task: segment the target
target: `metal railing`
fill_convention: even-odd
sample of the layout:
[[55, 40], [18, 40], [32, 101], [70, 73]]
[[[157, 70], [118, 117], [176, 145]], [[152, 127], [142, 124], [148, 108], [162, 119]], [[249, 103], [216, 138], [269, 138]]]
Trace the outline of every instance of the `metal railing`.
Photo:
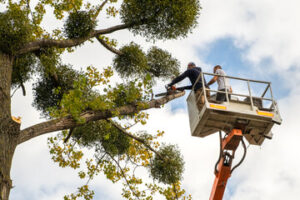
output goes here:
[[[226, 102], [229, 103], [230, 101], [229, 95], [233, 96], [244, 97], [249, 98], [252, 111], [254, 108], [254, 104], [253, 99], [258, 99], [262, 101], [263, 103], [263, 100], [270, 101], [271, 105], [269, 109], [273, 109], [278, 110], [277, 107], [276, 101], [274, 99], [272, 90], [271, 86], [271, 82], [256, 80], [249, 79], [237, 77], [220, 75], [212, 73], [201, 72], [198, 77], [192, 88], [192, 91], [194, 91], [195, 86], [201, 78], [202, 80], [202, 89], [201, 96], [203, 93], [206, 103], [208, 103], [207, 94], [207, 92], [221, 93], [225, 93], [226, 97]], [[246, 82], [247, 84], [248, 95], [237, 93], [229, 93], [229, 92], [225, 85], [225, 91], [215, 90], [213, 90], [205, 86], [205, 84], [204, 80], [205, 76], [203, 75], [212, 76], [217, 76], [229, 79], [232, 79]], [[251, 91], [251, 88], [250, 83], [257, 83], [261, 84], [266, 85], [265, 88], [260, 96], [254, 96]], [[270, 94], [271, 98], [266, 98], [265, 96], [268, 91], [270, 91]]]

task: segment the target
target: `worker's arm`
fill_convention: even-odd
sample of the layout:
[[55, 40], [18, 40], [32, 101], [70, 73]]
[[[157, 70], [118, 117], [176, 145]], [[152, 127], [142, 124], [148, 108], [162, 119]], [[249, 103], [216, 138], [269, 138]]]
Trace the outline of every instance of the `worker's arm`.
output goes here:
[[173, 80], [172, 82], [167, 85], [170, 86], [171, 86], [181, 81], [188, 76], [189, 70], [187, 70], [179, 76], [174, 79]]
[[218, 78], [218, 76], [214, 76], [207, 84], [208, 86], [214, 83], [214, 81], [215, 83]]
[[186, 90], [191, 90], [193, 86], [191, 85], [189, 86], [185, 86], [177, 88], [176, 89], [181, 91]]

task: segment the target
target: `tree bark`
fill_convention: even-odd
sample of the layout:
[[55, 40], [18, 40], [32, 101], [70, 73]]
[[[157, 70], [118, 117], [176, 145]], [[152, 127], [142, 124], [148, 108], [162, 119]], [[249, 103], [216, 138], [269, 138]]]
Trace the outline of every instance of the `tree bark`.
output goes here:
[[0, 52], [0, 120], [3, 119], [10, 118], [11, 116], [11, 100], [10, 96], [11, 82], [12, 70], [13, 58], [10, 56], [6, 54], [4, 54]]
[[11, 82], [12, 71], [13, 61], [13, 57], [9, 55], [0, 52], [0, 200], [8, 200], [10, 191], [12, 187], [12, 182], [10, 178], [10, 173], [12, 160], [15, 149], [17, 145], [18, 136], [20, 132], [20, 124], [19, 124], [12, 120], [11, 115], [11, 100], [10, 96]]
[[0, 123], [0, 200], [8, 200], [9, 198], [10, 191], [12, 187], [12, 181], [10, 178], [10, 172], [11, 168], [12, 160], [16, 146], [17, 146], [17, 140], [20, 129], [20, 125], [10, 119], [6, 119], [8, 120], [1, 120]]

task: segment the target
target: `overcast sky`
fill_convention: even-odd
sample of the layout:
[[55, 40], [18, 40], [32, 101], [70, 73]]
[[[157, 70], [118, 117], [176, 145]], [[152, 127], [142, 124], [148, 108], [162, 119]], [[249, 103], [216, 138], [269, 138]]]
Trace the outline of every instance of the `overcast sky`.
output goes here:
[[[275, 97], [278, 101], [283, 121], [282, 125], [273, 127], [274, 136], [272, 140], [266, 140], [261, 147], [249, 146], [246, 161], [231, 175], [225, 193], [224, 200], [280, 200], [284, 199], [295, 200], [299, 199], [300, 193], [300, 171], [299, 150], [300, 133], [298, 129], [300, 105], [300, 48], [300, 11], [300, 2], [296, 0], [277, 1], [273, 0], [201, 0], [202, 9], [198, 27], [186, 39], [161, 42], [154, 44], [171, 52], [181, 63], [181, 72], [185, 69], [188, 62], [193, 61], [206, 72], [212, 72], [212, 67], [217, 64], [221, 64], [228, 75], [260, 80], [271, 81]], [[158, 130], [165, 130], [164, 142], [178, 144], [185, 159], [184, 188], [197, 200], [208, 199], [214, 179], [213, 168], [218, 157], [219, 145], [218, 136], [214, 135], [204, 138], [191, 137], [189, 127], [185, 100], [186, 96], [167, 105], [162, 109], [150, 110], [150, 119], [147, 126], [141, 128], [154, 132]], [[11, 200], [51, 200], [62, 199], [64, 194], [74, 192], [81, 183], [74, 171], [57, 167], [51, 160], [46, 141], [48, 136], [42, 136], [20, 145], [16, 150], [11, 173], [14, 187], [11, 192]], [[63, 56], [64, 62], [72, 64], [77, 68], [84, 68], [91, 64], [100, 69], [112, 63], [113, 55], [104, 49], [97, 42], [79, 47], [74, 53]], [[26, 84], [29, 94], [24, 98], [19, 90], [13, 98], [13, 116], [22, 116], [22, 128], [44, 121], [32, 106], [31, 83]], [[108, 181], [103, 176], [99, 176], [92, 183], [96, 193], [96, 199], [116, 200], [121, 199], [121, 187]], [[132, 40], [142, 45], [145, 51], [152, 45], [126, 31], [112, 34], [119, 41], [120, 45], [128, 43]], [[105, 23], [101, 21], [98, 27], [107, 27], [116, 21], [112, 20]], [[47, 27], [56, 26], [51, 21], [47, 20]], [[162, 90], [162, 84], [157, 90]]]

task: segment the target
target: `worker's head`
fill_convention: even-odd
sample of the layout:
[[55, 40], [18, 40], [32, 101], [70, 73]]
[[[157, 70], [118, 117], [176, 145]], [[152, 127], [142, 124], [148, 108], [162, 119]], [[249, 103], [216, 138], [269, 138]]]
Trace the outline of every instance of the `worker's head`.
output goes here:
[[217, 66], [214, 66], [213, 72], [214, 72], [215, 74], [218, 69], [222, 69], [223, 68], [219, 65], [215, 65]]
[[194, 62], [189, 62], [187, 68], [189, 69], [191, 69], [197, 66], [195, 64]]

